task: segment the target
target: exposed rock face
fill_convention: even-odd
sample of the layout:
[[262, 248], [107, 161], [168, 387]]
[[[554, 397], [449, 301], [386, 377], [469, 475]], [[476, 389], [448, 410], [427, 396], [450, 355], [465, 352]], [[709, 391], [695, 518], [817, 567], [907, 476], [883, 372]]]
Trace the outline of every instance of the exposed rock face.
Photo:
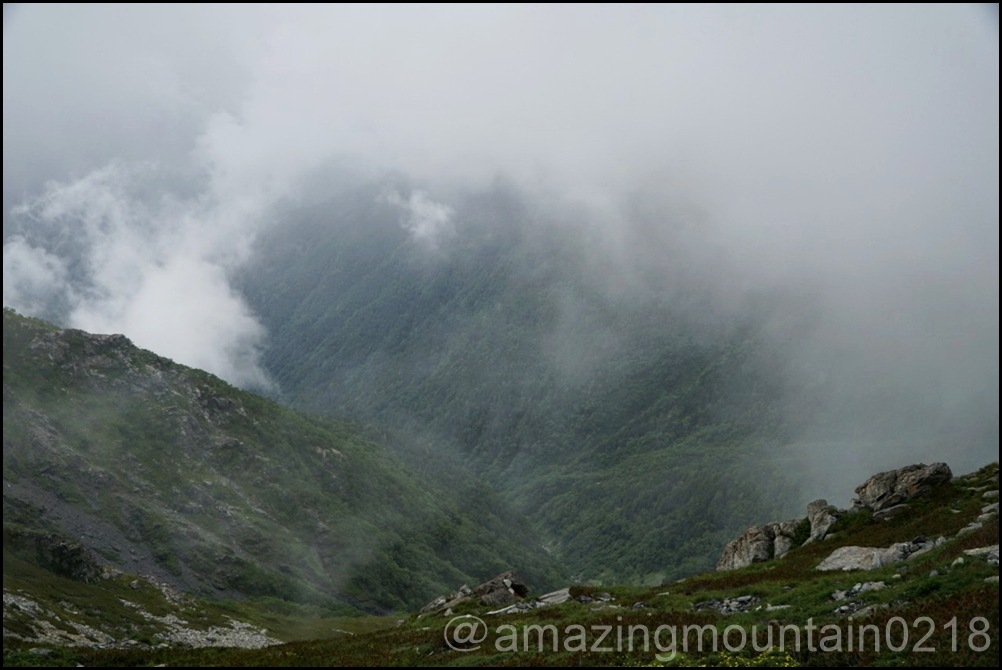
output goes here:
[[740, 537], [727, 545], [716, 566], [716, 570], [728, 570], [741, 568], [756, 562], [766, 561], [784, 556], [793, 545], [793, 535], [801, 520], [795, 519], [782, 522], [775, 522], [760, 526], [752, 526]]
[[737, 539], [727, 544], [722, 555], [717, 564], [716, 569], [721, 570], [739, 569], [755, 562], [767, 561], [772, 558], [773, 552], [774, 534], [768, 526], [753, 526]]
[[[783, 557], [793, 548], [795, 532], [804, 519], [794, 519], [750, 527], [742, 536], [727, 545], [716, 566], [716, 570], [725, 570], [738, 569], [754, 563]], [[810, 535], [805, 544], [823, 539], [838, 519], [842, 512], [828, 504], [826, 500], [820, 499], [809, 504], [807, 509], [811, 530]]]
[[871, 570], [903, 560], [908, 556], [907, 543], [896, 543], [887, 548], [849, 546], [838, 548], [816, 568], [821, 571], [830, 571]]
[[[489, 615], [503, 615], [530, 612], [531, 610], [560, 604], [571, 600], [570, 587], [566, 587], [557, 591], [552, 592], [540, 596], [533, 601], [529, 600], [520, 600], [512, 604], [487, 613]], [[592, 598], [585, 596], [579, 596], [576, 598], [579, 602], [583, 602], [582, 597], [587, 598], [587, 602], [592, 602]]]
[[[908, 512], [908, 501], [930, 493], [934, 488], [950, 481], [953, 477], [950, 468], [944, 463], [934, 463], [930, 465], [917, 464], [875, 475], [855, 489], [858, 498], [851, 502], [851, 510], [866, 508], [873, 510], [875, 520], [886, 520]], [[743, 535], [726, 546], [717, 564], [716, 570], [738, 569], [754, 563], [783, 557], [792, 547], [794, 534], [801, 519], [750, 527]], [[896, 560], [901, 560], [910, 553], [928, 550], [922, 546], [912, 546], [914, 542], [905, 546], [912, 547], [900, 558], [892, 548], [845, 547], [829, 557], [820, 569], [872, 569]], [[824, 539], [844, 512], [828, 504], [826, 500], [818, 499], [807, 506], [807, 518], [810, 523], [810, 534], [804, 545]], [[997, 506], [989, 511], [987, 505], [984, 511], [987, 519], [997, 512]], [[827, 567], [827, 561], [835, 559], [837, 554], [839, 559], [831, 564], [840, 567]], [[966, 532], [980, 527], [980, 522], [975, 522]]]
[[999, 560], [998, 554], [999, 550], [999, 545], [992, 545], [965, 550], [963, 552], [966, 556], [973, 557], [985, 556], [988, 562], [997, 565]]
[[570, 600], [570, 588], [568, 587], [542, 595], [537, 598], [537, 603], [541, 605], [550, 605], [561, 604]]
[[819, 499], [808, 504], [807, 509], [807, 518], [809, 519], [811, 528], [810, 535], [804, 545], [824, 539], [831, 527], [837, 522], [839, 515], [838, 511], [834, 506], [830, 506], [825, 499]]
[[52, 535], [36, 539], [36, 545], [41, 564], [58, 573], [80, 581], [89, 582], [100, 576], [102, 572], [101, 564], [95, 555], [85, 547], [77, 543], [67, 541], [57, 536]]
[[[507, 571], [471, 589], [464, 585], [454, 594], [450, 597], [440, 596], [421, 609], [421, 613], [448, 611], [460, 603], [472, 600], [478, 600], [480, 604], [490, 606], [501, 606], [516, 602], [528, 596], [529, 590], [522, 578], [512, 571]], [[547, 596], [554, 596], [557, 594], [547, 594]]]
[[818, 565], [816, 569], [822, 571], [830, 571], [871, 570], [907, 559], [927, 552], [947, 541], [943, 537], [934, 542], [923, 537], [918, 537], [910, 542], [896, 543], [886, 548], [850, 546], [838, 548]]
[[855, 489], [859, 502], [858, 506], [867, 507], [875, 512], [901, 504], [919, 496], [928, 495], [934, 487], [947, 483], [952, 479], [952, 472], [945, 463], [934, 463], [930, 465], [918, 464], [895, 470], [879, 473], [871, 477], [863, 484]]
[[780, 522], [776, 522], [768, 525], [773, 527], [775, 535], [773, 545], [774, 549], [773, 558], [781, 558], [786, 555], [793, 546], [795, 532], [803, 519], [793, 519]]
[[507, 571], [479, 585], [472, 590], [472, 596], [478, 599], [483, 605], [496, 606], [508, 604], [527, 596], [530, 591], [522, 579], [512, 571]]

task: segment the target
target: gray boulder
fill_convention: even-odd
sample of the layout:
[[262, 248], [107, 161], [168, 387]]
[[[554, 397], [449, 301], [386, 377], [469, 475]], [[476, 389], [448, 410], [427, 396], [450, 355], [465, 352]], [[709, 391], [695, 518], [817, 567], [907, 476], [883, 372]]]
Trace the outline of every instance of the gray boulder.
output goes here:
[[561, 604], [570, 600], [570, 588], [568, 587], [539, 596], [536, 602], [536, 607], [551, 605]]
[[794, 533], [801, 520], [796, 519], [780, 522], [774, 522], [760, 526], [752, 526], [739, 538], [727, 544], [716, 566], [717, 570], [729, 570], [743, 568], [753, 563], [766, 561], [784, 556], [792, 546]]
[[908, 543], [896, 543], [887, 548], [883, 548], [848, 546], [837, 549], [816, 568], [821, 571], [830, 571], [871, 570], [903, 560], [908, 556]]
[[875, 512], [901, 504], [920, 496], [928, 495], [934, 488], [950, 481], [953, 475], [949, 467], [944, 463], [934, 463], [929, 465], [921, 464], [912, 465], [896, 470], [879, 473], [871, 477], [863, 484], [855, 489], [859, 502], [857, 506], [867, 507]]
[[755, 562], [769, 561], [774, 555], [774, 542], [775, 534], [770, 525], [761, 526], [752, 526], [737, 539], [727, 544], [716, 566], [716, 570], [730, 570], [745, 567]]
[[478, 598], [481, 604], [492, 606], [506, 605], [526, 597], [529, 591], [524, 581], [514, 571], [507, 571], [473, 588], [471, 597]]
[[834, 506], [830, 506], [825, 499], [819, 499], [808, 504], [807, 509], [807, 517], [810, 522], [811, 530], [809, 538], [804, 544], [806, 545], [824, 539], [830, 529], [838, 520], [839, 512]]
[[786, 555], [793, 545], [793, 539], [797, 528], [803, 519], [793, 519], [780, 522], [775, 522], [768, 525], [772, 526], [774, 532], [773, 551], [773, 558], [781, 558]]
[[[450, 610], [461, 603], [477, 599], [481, 604], [491, 606], [507, 605], [521, 600], [527, 596], [529, 591], [523, 579], [512, 571], [507, 571], [471, 589], [466, 585], [461, 586], [457, 592], [450, 597], [440, 596], [428, 604], [419, 611], [423, 614], [437, 613]], [[546, 594], [551, 597], [556, 594]]]
[[934, 542], [924, 537], [917, 537], [910, 542], [896, 543], [887, 548], [871, 547], [848, 546], [839, 548], [834, 551], [818, 565], [816, 569], [822, 571], [830, 571], [871, 570], [908, 559], [928, 552], [945, 542], [944, 537]]

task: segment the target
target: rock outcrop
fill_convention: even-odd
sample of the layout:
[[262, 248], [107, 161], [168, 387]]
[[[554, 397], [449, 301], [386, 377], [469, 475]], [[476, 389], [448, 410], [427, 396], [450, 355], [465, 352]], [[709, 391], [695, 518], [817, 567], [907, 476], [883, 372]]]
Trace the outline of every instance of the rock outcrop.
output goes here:
[[[886, 520], [908, 512], [908, 502], [918, 497], [927, 495], [936, 487], [951, 481], [953, 475], [946, 463], [934, 463], [930, 465], [918, 464], [876, 474], [854, 490], [859, 498], [852, 500], [851, 510], [871, 509], [876, 520]], [[798, 525], [804, 520], [797, 519], [751, 527], [737, 539], [727, 544], [716, 566], [716, 570], [729, 570], [742, 568], [754, 563], [783, 557], [793, 546]], [[847, 512], [829, 504], [825, 499], [812, 501], [807, 507], [807, 519], [810, 524], [810, 532], [803, 545], [824, 540], [840, 517]], [[845, 552], [839, 559], [839, 565], [851, 565], [855, 567], [822, 568], [818, 569], [871, 569], [890, 562], [897, 553], [890, 548], [846, 547], [859, 551]]]
[[903, 560], [908, 556], [908, 545], [904, 543], [896, 543], [886, 548], [850, 546], [838, 548], [816, 568], [821, 571], [830, 571], [871, 570]]
[[[457, 592], [448, 597], [440, 596], [421, 609], [420, 613], [445, 612], [451, 612], [452, 608], [461, 603], [473, 600], [477, 600], [480, 604], [494, 607], [507, 605], [523, 599], [528, 595], [529, 590], [523, 579], [512, 571], [506, 571], [482, 583], [471, 589], [465, 585], [461, 586]], [[546, 594], [551, 597], [556, 594]]]
[[756, 562], [760, 562], [782, 557], [792, 548], [794, 535], [798, 526], [802, 520], [794, 519], [782, 522], [775, 522], [760, 526], [752, 526], [740, 537], [727, 545], [717, 564], [716, 570], [728, 570], [741, 568]]
[[483, 583], [472, 589], [472, 597], [477, 598], [483, 605], [494, 606], [506, 605], [526, 597], [530, 591], [522, 578], [512, 571], [507, 571]]
[[808, 544], [814, 542], [824, 539], [831, 528], [837, 521], [841, 514], [837, 508], [828, 504], [826, 500], [820, 499], [807, 504], [807, 517], [810, 522], [810, 535], [804, 544]]
[[859, 498], [852, 505], [858, 508], [868, 508], [876, 512], [900, 505], [918, 497], [928, 495], [934, 488], [950, 481], [953, 476], [949, 467], [944, 463], [934, 463], [929, 465], [919, 464], [876, 474], [854, 490]]
[[816, 569], [820, 571], [832, 571], [871, 570], [908, 559], [925, 553], [942, 544], [947, 539], [941, 538], [935, 541], [928, 540], [923, 537], [918, 537], [909, 542], [895, 543], [886, 548], [872, 547], [848, 546], [838, 548], [818, 565]]

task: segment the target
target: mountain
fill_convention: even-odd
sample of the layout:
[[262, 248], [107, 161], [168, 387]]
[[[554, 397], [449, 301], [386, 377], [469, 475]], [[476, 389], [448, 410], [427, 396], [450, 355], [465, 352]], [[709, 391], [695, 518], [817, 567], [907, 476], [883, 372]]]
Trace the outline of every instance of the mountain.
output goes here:
[[[675, 240], [638, 214], [637, 229], [624, 232], [630, 266], [611, 268], [606, 234], [556, 218], [501, 182], [487, 191], [453, 197], [455, 226], [431, 241], [414, 235], [405, 214], [381, 193], [379, 184], [347, 188], [309, 207], [291, 208], [259, 242], [257, 253], [240, 277], [241, 290], [271, 335], [262, 362], [281, 388], [280, 399], [301, 409], [373, 422], [433, 443], [494, 485], [505, 500], [530, 517], [552, 550], [579, 580], [658, 582], [710, 567], [724, 541], [758, 517], [787, 515], [796, 476], [787, 445], [799, 426], [785, 413], [789, 392], [784, 349], [800, 327], [794, 318], [784, 341], [768, 334], [790, 303], [763, 292], [729, 303], [723, 298], [733, 280], [690, 244], [683, 229]], [[396, 446], [406, 460], [407, 440]], [[662, 237], [647, 245], [654, 229]]]
[[65, 330], [4, 308], [4, 510], [6, 567], [8, 538], [22, 538], [16, 545], [33, 546], [52, 533], [76, 542], [114, 568], [148, 576], [179, 589], [216, 598], [268, 597], [317, 605], [337, 612], [386, 611], [417, 606], [454, 583], [475, 582], [515, 565], [541, 583], [555, 583], [562, 573], [522, 515], [512, 511], [491, 489], [429, 452], [425, 465], [439, 473], [433, 481], [412, 469], [376, 440], [388, 433], [297, 412], [236, 388], [207, 373], [183, 366], [132, 345], [126, 337]]
[[[548, 594], [508, 572], [480, 588], [461, 588], [449, 604], [444, 597], [409, 616], [338, 620], [318, 618], [311, 626], [296, 612], [256, 614], [252, 608], [223, 608], [181, 597], [139, 578], [105, 576], [86, 584], [37, 569], [33, 573], [11, 558], [5, 533], [4, 665], [108, 666], [454, 666], [713, 666], [734, 667], [859, 666], [998, 667], [998, 462], [957, 478], [944, 463], [911, 466], [874, 475], [855, 490], [860, 499], [847, 511], [814, 501], [780, 557], [759, 553], [755, 547], [767, 526], [752, 528], [731, 544], [722, 559], [746, 554], [739, 545], [753, 550], [742, 567], [725, 560], [717, 570], [653, 587], [572, 585]], [[499, 601], [505, 579], [520, 589]], [[9, 579], [25, 587], [16, 594], [7, 592]]]

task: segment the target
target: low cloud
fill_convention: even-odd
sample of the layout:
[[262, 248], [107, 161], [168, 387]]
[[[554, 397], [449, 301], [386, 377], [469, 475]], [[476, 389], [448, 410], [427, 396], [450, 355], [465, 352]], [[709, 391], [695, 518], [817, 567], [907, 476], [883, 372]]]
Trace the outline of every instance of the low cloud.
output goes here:
[[21, 236], [14, 236], [3, 244], [3, 305], [12, 306], [27, 314], [51, 315], [56, 310], [54, 304], [67, 289], [67, 271], [61, 259], [43, 249], [32, 246]]
[[401, 210], [401, 226], [409, 233], [414, 241], [432, 248], [437, 248], [441, 240], [452, 232], [453, 209], [447, 205], [433, 201], [423, 190], [414, 190], [407, 199], [402, 198], [397, 191], [391, 191], [383, 196], [383, 200]]
[[[386, 198], [415, 242], [436, 249], [453, 233], [459, 215], [427, 193], [446, 193], [461, 213], [459, 192], [478, 192], [500, 175], [522, 191], [571, 205], [575, 242], [589, 245], [591, 281], [612, 297], [667, 293], [686, 283], [727, 298], [714, 306], [740, 306], [755, 289], [807, 294], [817, 327], [789, 346], [796, 383], [827, 384], [846, 397], [865, 398], [874, 389], [908, 390], [904, 403], [922, 418], [941, 410], [946, 425], [989, 426], [975, 439], [938, 433], [935, 441], [997, 447], [998, 357], [998, 16], [973, 6], [855, 7], [586, 6], [380, 7], [70, 7], [31, 5], [4, 21], [4, 302], [33, 314], [64, 313], [70, 324], [124, 332], [140, 344], [247, 385], [264, 383], [257, 357], [266, 335], [229, 281], [274, 204], [295, 198], [304, 178], [335, 161], [366, 177], [401, 173], [429, 190], [391, 192]], [[889, 460], [903, 454], [855, 439], [830, 450], [841, 466], [878, 452]], [[829, 421], [855, 431], [854, 408], [881, 404], [861, 401]], [[321, 193], [344, 185], [320, 178]]]
[[[204, 198], [176, 199], [168, 192], [156, 192], [158, 169], [148, 164], [131, 165], [116, 163], [69, 183], [51, 183], [44, 194], [14, 209], [11, 217], [32, 237], [14, 236], [4, 244], [4, 304], [29, 314], [61, 312], [66, 325], [94, 332], [126, 333], [136, 344], [188, 365], [208, 370], [240, 386], [268, 389], [272, 384], [258, 363], [265, 333], [241, 297], [229, 286], [228, 269], [241, 260], [243, 226], [227, 225], [234, 213]], [[67, 243], [61, 259], [44, 246], [59, 247], [59, 239]]]

